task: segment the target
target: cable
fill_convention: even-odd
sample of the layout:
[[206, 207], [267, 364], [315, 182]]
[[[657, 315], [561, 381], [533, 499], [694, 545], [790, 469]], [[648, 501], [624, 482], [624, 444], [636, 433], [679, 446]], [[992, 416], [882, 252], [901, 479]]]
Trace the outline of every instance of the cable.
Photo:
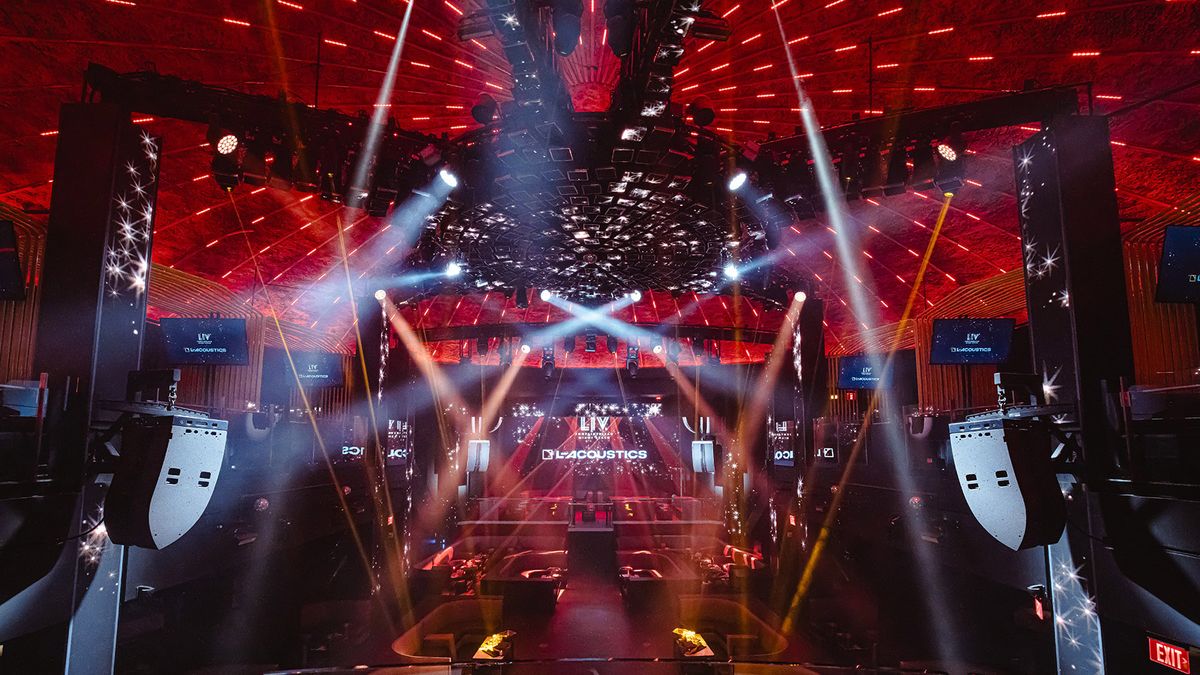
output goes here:
[[89, 535], [103, 525], [105, 520], [105, 516], [102, 516], [99, 521], [89, 528], [77, 534], [69, 536], [56, 542], [55, 545], [61, 545], [66, 543], [71, 540], [80, 538]]
[[1095, 536], [1069, 518], [1067, 518], [1067, 524], [1081, 534], [1091, 540], [1101, 544], [1106, 547], [1112, 547], [1112, 544], [1105, 538]]

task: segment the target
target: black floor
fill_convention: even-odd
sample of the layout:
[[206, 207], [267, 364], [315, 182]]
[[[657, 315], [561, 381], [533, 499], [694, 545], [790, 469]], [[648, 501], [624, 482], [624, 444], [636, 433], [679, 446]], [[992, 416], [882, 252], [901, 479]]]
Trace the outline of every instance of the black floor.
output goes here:
[[514, 648], [518, 659], [591, 658], [670, 658], [674, 655], [672, 630], [675, 626], [676, 608], [669, 601], [638, 603], [637, 609], [627, 607], [620, 596], [611, 533], [572, 532], [568, 557], [568, 582], [552, 614], [531, 614], [505, 610], [505, 625], [515, 631]]

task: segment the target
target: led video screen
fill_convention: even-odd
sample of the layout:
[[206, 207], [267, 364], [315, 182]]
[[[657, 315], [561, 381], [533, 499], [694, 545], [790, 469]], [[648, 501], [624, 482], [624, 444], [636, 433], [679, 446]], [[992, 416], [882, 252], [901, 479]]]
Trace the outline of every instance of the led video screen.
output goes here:
[[249, 358], [245, 319], [235, 318], [162, 318], [160, 324], [165, 338], [167, 359], [171, 365], [248, 365]]
[[1180, 226], [1169, 226], [1165, 228], [1162, 255], [1160, 264], [1156, 300], [1165, 303], [1200, 303], [1200, 227]]
[[860, 355], [844, 356], [839, 359], [838, 382], [838, 389], [871, 389], [889, 386], [889, 382], [883, 381], [882, 375], [883, 365], [885, 357], [881, 355], [858, 354]]
[[1010, 352], [1015, 320], [1011, 319], [934, 319], [930, 363], [936, 365], [994, 365], [1006, 362]]
[[310, 387], [343, 386], [343, 368], [341, 355], [327, 352], [293, 352], [292, 357], [296, 372], [296, 377], [303, 386]]

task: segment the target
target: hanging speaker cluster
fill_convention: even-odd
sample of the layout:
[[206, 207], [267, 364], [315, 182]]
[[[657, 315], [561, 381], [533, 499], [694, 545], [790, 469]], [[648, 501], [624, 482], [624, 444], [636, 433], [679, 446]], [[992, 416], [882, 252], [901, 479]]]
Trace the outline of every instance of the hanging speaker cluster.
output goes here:
[[210, 503], [223, 463], [228, 430], [228, 421], [178, 412], [171, 415], [137, 417], [127, 422], [120, 434], [120, 457], [104, 507], [104, 522], [110, 539], [115, 543], [153, 549], [165, 548], [184, 536], [199, 520]]

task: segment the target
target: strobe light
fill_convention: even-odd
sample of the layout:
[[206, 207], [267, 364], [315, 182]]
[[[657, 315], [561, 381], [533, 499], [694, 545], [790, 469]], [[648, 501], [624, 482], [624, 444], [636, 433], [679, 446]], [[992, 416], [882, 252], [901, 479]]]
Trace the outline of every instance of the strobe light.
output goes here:
[[387, 294], [385, 290], [380, 289], [375, 291], [374, 297], [377, 301], [382, 302], [387, 298]]
[[555, 296], [550, 290], [544, 289], [539, 293], [539, 298], [544, 302], [548, 302]]
[[224, 190], [232, 190], [241, 181], [241, 164], [238, 157], [238, 151], [241, 147], [241, 140], [237, 134], [221, 125], [217, 117], [213, 116], [210, 121], [206, 134], [206, 139], [213, 151], [211, 174], [218, 185]]
[[748, 179], [748, 175], [743, 171], [739, 171], [730, 178], [727, 184], [728, 190], [732, 192], [736, 192], [742, 188], [746, 183]]
[[459, 180], [457, 176], [447, 169], [444, 168], [439, 171], [438, 175], [441, 182], [446, 186], [452, 189], [456, 188], [459, 184]]
[[447, 278], [456, 278], [462, 274], [463, 268], [459, 262], [455, 261], [450, 261], [447, 265], [444, 273]]
[[936, 143], [936, 169], [934, 181], [938, 189], [947, 194], [954, 194], [960, 189], [965, 181], [965, 164], [966, 146], [965, 141], [961, 133], [956, 128]]
[[520, 352], [523, 354], [529, 354], [531, 351], [531, 347], [528, 343], [523, 343], [520, 347]]
[[726, 278], [732, 281], [735, 281], [739, 279], [742, 274], [736, 265], [732, 263], [727, 263], [723, 269], [723, 273]]
[[635, 289], [628, 294], [630, 300], [635, 303], [640, 302], [643, 296], [640, 291]]
[[219, 138], [215, 146], [216, 152], [221, 155], [229, 155], [236, 151], [239, 145], [239, 140], [237, 136], [231, 133], [226, 133]]

